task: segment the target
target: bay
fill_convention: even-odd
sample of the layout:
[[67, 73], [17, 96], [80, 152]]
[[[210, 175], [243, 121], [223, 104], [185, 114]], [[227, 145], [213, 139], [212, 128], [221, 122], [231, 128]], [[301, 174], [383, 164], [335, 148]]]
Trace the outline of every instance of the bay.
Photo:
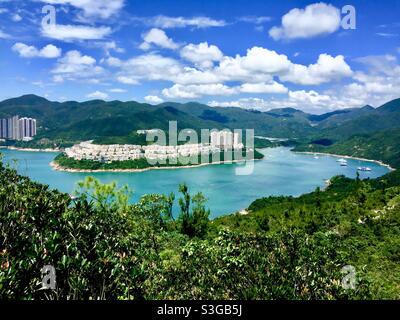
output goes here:
[[375, 163], [354, 159], [348, 159], [348, 167], [341, 167], [334, 156], [316, 156], [291, 152], [289, 148], [280, 147], [260, 150], [266, 157], [262, 160], [254, 162], [254, 172], [249, 175], [236, 175], [236, 169], [239, 164], [224, 164], [185, 169], [152, 170], [143, 172], [109, 172], [87, 173], [75, 173], [55, 171], [48, 165], [58, 153], [17, 151], [4, 149], [0, 151], [4, 156], [4, 161], [16, 168], [20, 174], [28, 176], [32, 179], [64, 192], [72, 193], [76, 186], [77, 182], [90, 175], [95, 177], [105, 184], [116, 180], [119, 186], [128, 185], [134, 192], [132, 201], [137, 201], [143, 194], [156, 193], [168, 194], [172, 192], [178, 193], [178, 185], [186, 182], [191, 193], [202, 192], [208, 198], [207, 206], [211, 211], [211, 218], [239, 211], [249, 206], [251, 202], [259, 198], [271, 195], [289, 195], [296, 196], [313, 191], [317, 187], [324, 187], [326, 180], [336, 175], [343, 175], [354, 178], [358, 167], [365, 166], [372, 168], [372, 172], [360, 172], [361, 178], [376, 178], [389, 172], [388, 168]]

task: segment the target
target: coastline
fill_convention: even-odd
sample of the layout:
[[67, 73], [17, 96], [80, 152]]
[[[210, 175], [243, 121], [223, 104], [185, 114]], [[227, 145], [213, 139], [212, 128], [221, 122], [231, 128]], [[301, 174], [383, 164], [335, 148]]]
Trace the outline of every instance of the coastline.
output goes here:
[[184, 169], [197, 168], [211, 165], [230, 164], [243, 162], [248, 161], [258, 161], [264, 159], [254, 159], [250, 160], [239, 160], [225, 161], [221, 161], [210, 163], [206, 163], [194, 165], [175, 166], [157, 167], [151, 167], [140, 169], [98, 169], [94, 170], [86, 169], [78, 169], [66, 168], [59, 165], [53, 161], [49, 164], [52, 169], [58, 171], [74, 173], [91, 173], [108, 172], [112, 172], [116, 173], [120, 172], [124, 173], [131, 173], [144, 172], [152, 170], [167, 170]]
[[341, 158], [357, 160], [375, 163], [385, 167], [389, 169], [391, 171], [395, 171], [396, 169], [390, 166], [390, 165], [378, 160], [375, 160], [358, 157], [343, 155], [329, 153], [317, 152], [296, 151], [295, 151], [292, 151], [292, 152], [304, 154], [315, 155], [320, 155], [331, 156]]
[[50, 152], [48, 153], [55, 152], [62, 152], [62, 150], [58, 149], [47, 148], [45, 149], [27, 148], [21, 148], [10, 146], [0, 146], [0, 149], [5, 149], [17, 151], [34, 152]]
[[[52, 161], [50, 165], [54, 170], [68, 172], [142, 172], [152, 170], [159, 170], [166, 169], [164, 170], [175, 169], [183, 169], [200, 167], [210, 165], [224, 164], [228, 164], [242, 162], [245, 160], [234, 160], [232, 161], [221, 161], [212, 163], [208, 163], [195, 165], [180, 166], [162, 167], [152, 167], [140, 169], [100, 169], [96, 170], [80, 169], [71, 169], [62, 167], [56, 164]], [[387, 168], [391, 171], [395, 171], [396, 169], [385, 163], [379, 160], [376, 160], [352, 156], [329, 153], [325, 152], [295, 151], [291, 152], [302, 154], [315, 155], [330, 156], [340, 158], [350, 159], [363, 161], [370, 162], [378, 164]], [[56, 149], [48, 148], [44, 149], [28, 148], [21, 148], [10, 146], [0, 146], [0, 149], [6, 149], [18, 151], [33, 152], [46, 152], [51, 153], [62, 152], [62, 149]], [[252, 159], [255, 160], [264, 160], [262, 159]]]

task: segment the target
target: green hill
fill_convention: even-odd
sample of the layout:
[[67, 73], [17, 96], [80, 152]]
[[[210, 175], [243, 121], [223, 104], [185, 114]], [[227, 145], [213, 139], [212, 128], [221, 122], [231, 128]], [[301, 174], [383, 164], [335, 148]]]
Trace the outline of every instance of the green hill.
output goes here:
[[[357, 109], [345, 109], [318, 115], [313, 115], [291, 108], [281, 108], [263, 112], [232, 107], [212, 107], [194, 102], [182, 103], [167, 102], [156, 106], [130, 101], [130, 102], [94, 100], [80, 103], [75, 101], [60, 102], [52, 102], [34, 95], [26, 95], [21, 97], [0, 102], [0, 117], [16, 115], [34, 117], [38, 119], [38, 134], [32, 142], [17, 145], [31, 147], [67, 146], [80, 141], [93, 139], [107, 143], [132, 140], [131, 135], [137, 130], [158, 128], [167, 131], [169, 121], [178, 121], [178, 129], [191, 128], [198, 131], [203, 128], [212, 129], [254, 129], [256, 135], [290, 139], [295, 140], [299, 150], [332, 152], [376, 159], [385, 161], [398, 167], [396, 148], [396, 141], [400, 127], [400, 99], [393, 100], [376, 109], [369, 106]], [[388, 133], [379, 135], [378, 132], [393, 130]]]
[[15, 115], [28, 116], [37, 118], [39, 127], [38, 138], [60, 139], [71, 140], [93, 139], [99, 137], [127, 135], [136, 130], [157, 128], [168, 129], [168, 121], [177, 121], [179, 129], [188, 128], [198, 129], [207, 128], [254, 129], [260, 135], [283, 137], [302, 137], [307, 136], [315, 132], [306, 115], [298, 116], [301, 112], [292, 113], [287, 115], [274, 112], [261, 112], [236, 108], [212, 108], [208, 106], [192, 102], [183, 104], [175, 103], [165, 103], [155, 106], [133, 102], [112, 101], [108, 102], [96, 100], [80, 103], [72, 101], [62, 103], [49, 101], [43, 98], [32, 95], [27, 95], [19, 98], [11, 99], [0, 102], [0, 116], [5, 117]]
[[358, 157], [369, 159], [378, 160], [391, 165], [393, 167], [400, 168], [400, 129], [392, 129], [370, 134], [356, 135], [344, 140], [339, 141], [329, 146], [324, 146], [320, 144], [306, 144], [300, 145], [295, 148], [296, 151], [323, 152]]

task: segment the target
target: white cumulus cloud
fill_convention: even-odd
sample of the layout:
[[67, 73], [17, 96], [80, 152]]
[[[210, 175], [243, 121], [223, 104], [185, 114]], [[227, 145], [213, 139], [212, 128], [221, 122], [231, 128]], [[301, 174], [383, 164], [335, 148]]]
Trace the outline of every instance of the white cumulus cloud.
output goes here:
[[165, 101], [161, 98], [157, 96], [151, 95], [147, 95], [149, 96], [144, 97], [145, 101], [151, 104], [159, 104]]
[[344, 57], [340, 55], [333, 57], [327, 54], [321, 54], [318, 59], [317, 63], [307, 66], [296, 64], [292, 64], [288, 72], [280, 76], [280, 80], [305, 85], [317, 85], [330, 82], [334, 80], [338, 80], [342, 78], [351, 76], [353, 72], [350, 67], [345, 61]]
[[76, 40], [100, 40], [104, 38], [112, 32], [111, 28], [107, 27], [94, 27], [82, 25], [63, 25], [57, 24], [53, 26], [46, 26], [42, 27], [41, 34], [45, 37], [58, 40], [70, 42]]
[[288, 89], [283, 85], [275, 81], [270, 82], [272, 83], [245, 83], [240, 86], [240, 92], [247, 93], [262, 93], [281, 94], [288, 93]]
[[236, 90], [225, 85], [221, 84], [211, 84], [193, 85], [189, 85], [185, 86], [185, 85], [176, 84], [170, 88], [164, 89], [162, 92], [165, 97], [172, 99], [193, 99], [198, 98], [202, 96], [216, 96], [220, 95], [225, 96], [235, 94]]
[[105, 70], [101, 67], [96, 64], [96, 60], [92, 57], [87, 55], [82, 55], [78, 50], [73, 50], [67, 52], [62, 58], [58, 59], [58, 62], [54, 69], [51, 72], [55, 75], [53, 79], [56, 82], [62, 82], [65, 80], [80, 80], [84, 79], [90, 82], [94, 83], [98, 82], [97, 78], [103, 74]]
[[209, 45], [207, 42], [203, 42], [197, 45], [193, 44], [189, 44], [182, 48], [180, 52], [181, 57], [186, 60], [193, 63], [197, 66], [205, 69], [213, 67], [215, 61], [220, 61], [224, 55], [218, 47], [214, 45]]
[[12, 48], [12, 50], [18, 53], [20, 57], [27, 58], [32, 58], [36, 57], [45, 58], [57, 58], [61, 56], [62, 50], [59, 48], [51, 44], [47, 45], [41, 49], [38, 49], [34, 46], [29, 46], [23, 43], [16, 43]]
[[162, 48], [172, 49], [173, 50], [178, 48], [179, 46], [178, 44], [174, 42], [171, 38], [169, 38], [163, 30], [156, 28], [152, 28], [151, 30], [146, 33], [142, 36], [144, 41], [143, 42], [139, 47], [143, 50], [149, 50], [152, 46], [153, 45], [158, 46]]
[[124, 0], [39, 0], [48, 4], [54, 4], [69, 5], [77, 8], [83, 10], [83, 15], [86, 17], [99, 17], [105, 19], [109, 18], [113, 15], [117, 14], [124, 6]]
[[100, 91], [96, 91], [94, 92], [93, 92], [87, 95], [86, 97], [90, 99], [94, 99], [105, 100], [109, 98], [109, 95], [106, 93]]
[[282, 17], [281, 26], [276, 26], [270, 29], [269, 34], [274, 40], [287, 39], [309, 38], [325, 34], [329, 34], [337, 31], [340, 26], [341, 18], [339, 9], [331, 5], [322, 2], [309, 5], [304, 9], [294, 8]]

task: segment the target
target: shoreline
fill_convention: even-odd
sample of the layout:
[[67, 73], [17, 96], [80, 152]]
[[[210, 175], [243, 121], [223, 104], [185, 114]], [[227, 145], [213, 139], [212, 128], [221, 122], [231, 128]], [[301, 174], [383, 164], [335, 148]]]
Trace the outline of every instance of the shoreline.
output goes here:
[[10, 146], [0, 146], [0, 149], [5, 149], [17, 151], [34, 152], [46, 152], [50, 153], [55, 152], [62, 152], [62, 150], [58, 149], [46, 148], [46, 149], [28, 148], [22, 148]]
[[329, 153], [317, 152], [296, 151], [292, 151], [292, 152], [304, 154], [315, 155], [331, 156], [333, 157], [350, 159], [363, 161], [370, 162], [378, 164], [387, 168], [391, 171], [395, 171], [396, 169], [385, 163], [379, 160], [375, 160], [358, 157], [343, 155]]
[[165, 170], [186, 169], [197, 168], [211, 165], [230, 164], [243, 162], [248, 161], [259, 161], [264, 159], [254, 159], [250, 160], [242, 160], [222, 161], [192, 165], [173, 166], [161, 167], [151, 167], [140, 169], [97, 169], [93, 170], [89, 169], [80, 169], [66, 168], [59, 165], [52, 160], [49, 165], [52, 169], [57, 171], [75, 173], [99, 173], [103, 172], [120, 173], [118, 172], [125, 173], [133, 173], [144, 172], [152, 170]]
[[[152, 170], [159, 170], [166, 169], [164, 170], [175, 169], [181, 169], [201, 167], [203, 166], [221, 164], [229, 164], [233, 163], [242, 162], [246, 160], [234, 160], [232, 161], [224, 161], [194, 165], [181, 166], [161, 167], [152, 167], [140, 169], [100, 169], [96, 170], [82, 169], [71, 169], [62, 167], [56, 164], [52, 161], [49, 166], [58, 171], [71, 172], [142, 172]], [[300, 151], [292, 151], [292, 152], [301, 154], [316, 155], [329, 156], [363, 161], [370, 162], [378, 164], [387, 168], [391, 171], [395, 171], [396, 169], [385, 163], [379, 160], [376, 160], [352, 156], [329, 153], [320, 152]], [[0, 149], [7, 149], [16, 151], [35, 152], [42, 152], [55, 153], [62, 152], [62, 150], [49, 148], [44, 149], [28, 148], [21, 148], [9, 146], [0, 146]], [[264, 160], [262, 159], [252, 159], [255, 160]]]

